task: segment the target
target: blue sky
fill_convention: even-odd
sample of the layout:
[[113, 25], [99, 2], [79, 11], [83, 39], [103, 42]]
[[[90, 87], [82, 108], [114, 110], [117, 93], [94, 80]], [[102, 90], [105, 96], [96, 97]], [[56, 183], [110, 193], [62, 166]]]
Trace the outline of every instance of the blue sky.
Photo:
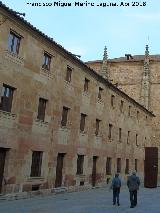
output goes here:
[[[87, 1], [95, 4], [94, 8], [90, 6], [78, 7], [73, 6], [75, 2], [86, 2], [86, 0], [63, 0], [59, 3], [68, 2], [72, 2], [72, 7], [34, 7], [26, 3], [31, 3], [40, 2], [38, 3], [48, 2], [53, 4], [57, 0], [2, 0], [2, 2], [14, 10], [27, 13], [25, 19], [27, 20], [46, 34], [53, 38], [55, 41], [63, 46], [74, 54], [81, 55], [81, 59], [84, 61], [102, 59], [104, 46], [107, 45], [109, 58], [121, 57], [125, 55], [125, 53], [138, 54], [144, 54], [146, 44], [149, 44], [150, 54], [160, 54], [160, 47], [159, 43], [160, 37], [160, 0], [146, 0], [146, 4], [146, 6], [131, 6], [133, 0], [109, 0], [111, 1], [103, 0], [89, 0]], [[124, 7], [97, 7], [96, 5], [102, 2], [103, 3], [115, 2], [118, 4], [121, 2], [128, 2], [130, 6]], [[144, 0], [135, 0], [141, 4]]]

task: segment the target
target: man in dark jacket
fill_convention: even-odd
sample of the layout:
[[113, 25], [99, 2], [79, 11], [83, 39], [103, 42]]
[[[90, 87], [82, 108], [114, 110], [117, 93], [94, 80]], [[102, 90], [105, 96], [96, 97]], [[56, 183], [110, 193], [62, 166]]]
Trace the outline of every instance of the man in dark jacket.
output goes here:
[[127, 183], [128, 189], [129, 187], [130, 196], [130, 200], [131, 204], [130, 208], [134, 208], [137, 204], [137, 190], [139, 189], [140, 181], [138, 176], [136, 176], [136, 172], [132, 172], [132, 175], [128, 177]]
[[115, 177], [112, 179], [112, 183], [111, 187], [113, 190], [113, 205], [115, 205], [116, 204], [116, 200], [117, 198], [117, 205], [119, 206], [120, 205], [119, 201], [119, 197], [121, 184], [121, 179], [119, 178], [119, 174], [117, 174], [119, 173], [115, 174]]

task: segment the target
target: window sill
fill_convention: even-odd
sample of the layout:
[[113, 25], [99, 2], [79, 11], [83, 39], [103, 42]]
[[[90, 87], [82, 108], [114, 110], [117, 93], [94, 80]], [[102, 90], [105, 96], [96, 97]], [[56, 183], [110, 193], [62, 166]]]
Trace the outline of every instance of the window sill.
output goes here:
[[103, 99], [98, 98], [97, 102], [100, 104], [103, 104], [104, 103]]
[[41, 72], [39, 73], [48, 78], [53, 78], [53, 75], [50, 70], [46, 69], [42, 67], [41, 68]]
[[86, 135], [88, 133], [85, 131], [81, 131], [80, 129], [80, 134], [82, 135]]
[[85, 96], [89, 98], [89, 92], [87, 91], [83, 91], [83, 96]]
[[40, 176], [41, 177], [28, 177], [27, 181], [29, 182], [36, 181], [44, 181], [44, 177]]
[[16, 114], [9, 112], [1, 110], [0, 111], [0, 117], [2, 117], [8, 119], [15, 120], [17, 116], [16, 115]]
[[11, 52], [8, 50], [6, 50], [5, 53], [5, 58], [6, 58], [18, 64], [23, 65], [24, 63], [24, 58], [19, 56], [18, 54]]
[[77, 177], [82, 179], [86, 177], [86, 175], [84, 174], [76, 174], [76, 178]]
[[43, 127], [48, 127], [49, 123], [39, 119], [37, 119], [34, 121], [35, 125]]

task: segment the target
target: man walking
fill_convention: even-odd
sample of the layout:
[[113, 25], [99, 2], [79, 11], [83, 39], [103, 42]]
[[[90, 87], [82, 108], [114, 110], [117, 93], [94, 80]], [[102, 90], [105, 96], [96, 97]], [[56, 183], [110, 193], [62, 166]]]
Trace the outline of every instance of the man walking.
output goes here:
[[129, 187], [130, 196], [130, 200], [131, 204], [130, 208], [134, 208], [137, 204], [137, 190], [139, 189], [140, 181], [138, 176], [136, 176], [136, 172], [132, 172], [132, 175], [128, 177], [127, 183], [128, 189]]
[[119, 174], [117, 174], [119, 173], [115, 174], [115, 176], [112, 180], [112, 184], [111, 187], [113, 190], [113, 205], [115, 205], [116, 204], [116, 200], [117, 200], [117, 205], [119, 206], [120, 205], [119, 201], [119, 197], [121, 184], [121, 179], [119, 178]]

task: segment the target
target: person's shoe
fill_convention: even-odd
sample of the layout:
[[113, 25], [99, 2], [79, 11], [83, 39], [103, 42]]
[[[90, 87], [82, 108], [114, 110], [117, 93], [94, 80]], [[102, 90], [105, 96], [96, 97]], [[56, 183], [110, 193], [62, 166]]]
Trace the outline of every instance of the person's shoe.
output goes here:
[[134, 206], [130, 206], [130, 208], [134, 208]]
[[118, 206], [121, 206], [119, 205], [121, 204], [117, 203]]
[[115, 205], [115, 203], [112, 204]]

